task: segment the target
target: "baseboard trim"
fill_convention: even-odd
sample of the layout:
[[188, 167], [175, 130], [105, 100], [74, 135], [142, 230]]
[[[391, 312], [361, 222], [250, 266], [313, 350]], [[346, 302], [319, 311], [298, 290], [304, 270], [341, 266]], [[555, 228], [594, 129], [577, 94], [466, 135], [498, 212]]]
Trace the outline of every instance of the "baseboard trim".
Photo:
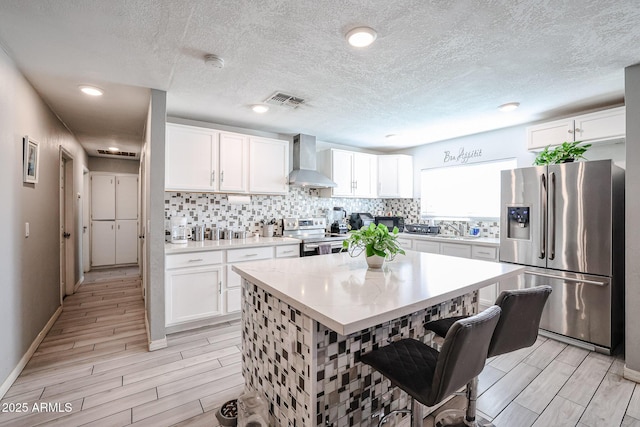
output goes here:
[[159, 340], [151, 340], [150, 330], [147, 317], [147, 313], [145, 310], [145, 317], [144, 315], [145, 323], [145, 327], [148, 340], [148, 350], [151, 351], [160, 350], [158, 349], [166, 348], [168, 345], [166, 336]]
[[41, 331], [36, 337], [25, 354], [23, 356], [4, 382], [0, 386], [0, 399], [2, 399], [6, 393], [13, 384], [36, 351], [38, 347], [62, 312], [63, 308], [61, 304]]
[[635, 370], [628, 368], [626, 364], [625, 364], [623, 368], [623, 377], [626, 379], [633, 381], [637, 383], [640, 383], [640, 371]]
[[84, 280], [84, 275], [82, 275], [79, 281], [75, 284], [73, 292], [75, 293], [80, 286], [81, 285], [83, 284]]

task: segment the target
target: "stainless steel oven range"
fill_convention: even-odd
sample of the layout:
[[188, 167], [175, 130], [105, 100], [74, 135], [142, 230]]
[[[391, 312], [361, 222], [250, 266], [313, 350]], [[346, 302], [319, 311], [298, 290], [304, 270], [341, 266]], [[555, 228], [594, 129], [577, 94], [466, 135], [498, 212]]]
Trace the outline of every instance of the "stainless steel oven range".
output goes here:
[[302, 241], [300, 245], [300, 257], [326, 254], [339, 252], [342, 247], [342, 241], [347, 238], [347, 234], [341, 234], [337, 235], [326, 232], [327, 225], [326, 218], [283, 218], [283, 237], [289, 237], [299, 239]]

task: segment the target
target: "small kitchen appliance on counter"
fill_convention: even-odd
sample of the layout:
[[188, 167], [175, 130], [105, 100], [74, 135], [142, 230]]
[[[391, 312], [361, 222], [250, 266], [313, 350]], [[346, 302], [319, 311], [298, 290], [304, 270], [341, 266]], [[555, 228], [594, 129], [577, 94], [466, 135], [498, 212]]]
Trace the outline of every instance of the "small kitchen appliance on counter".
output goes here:
[[187, 243], [192, 236], [191, 228], [187, 226], [187, 217], [172, 217], [170, 221], [171, 225], [171, 235], [170, 242], [176, 244], [182, 244]]
[[328, 235], [326, 232], [327, 218], [283, 218], [283, 237], [289, 237], [299, 239], [303, 242], [300, 245], [300, 257], [341, 252], [343, 240], [347, 239], [347, 234], [337, 235]]
[[346, 220], [346, 211], [341, 207], [334, 207], [329, 216], [329, 220], [331, 221], [330, 230], [332, 234], [346, 234], [348, 231]]
[[367, 227], [372, 223], [374, 223], [374, 217], [369, 213], [352, 213], [349, 220], [349, 224], [352, 230], [358, 230], [364, 226]]
[[389, 230], [393, 230], [394, 226], [398, 228], [400, 232], [404, 231], [405, 225], [404, 217], [398, 216], [375, 216], [374, 220], [376, 224], [384, 224]]

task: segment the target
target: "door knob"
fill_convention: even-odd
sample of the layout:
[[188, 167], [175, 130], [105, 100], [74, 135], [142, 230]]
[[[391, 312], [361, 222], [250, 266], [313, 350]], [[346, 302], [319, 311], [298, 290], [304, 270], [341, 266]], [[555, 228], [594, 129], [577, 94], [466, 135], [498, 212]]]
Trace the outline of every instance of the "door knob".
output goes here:
[[63, 235], [64, 238], [69, 238], [71, 235], [72, 234], [68, 232], [64, 232]]

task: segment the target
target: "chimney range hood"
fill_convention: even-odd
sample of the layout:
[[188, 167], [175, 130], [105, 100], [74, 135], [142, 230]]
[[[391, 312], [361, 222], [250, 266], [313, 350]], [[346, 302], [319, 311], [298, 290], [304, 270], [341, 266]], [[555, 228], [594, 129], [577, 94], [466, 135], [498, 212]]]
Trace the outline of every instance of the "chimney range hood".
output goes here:
[[316, 171], [316, 137], [303, 134], [298, 134], [293, 137], [293, 169], [289, 176], [289, 184], [295, 186], [301, 186], [313, 188], [325, 188], [334, 187], [338, 185], [327, 177]]

